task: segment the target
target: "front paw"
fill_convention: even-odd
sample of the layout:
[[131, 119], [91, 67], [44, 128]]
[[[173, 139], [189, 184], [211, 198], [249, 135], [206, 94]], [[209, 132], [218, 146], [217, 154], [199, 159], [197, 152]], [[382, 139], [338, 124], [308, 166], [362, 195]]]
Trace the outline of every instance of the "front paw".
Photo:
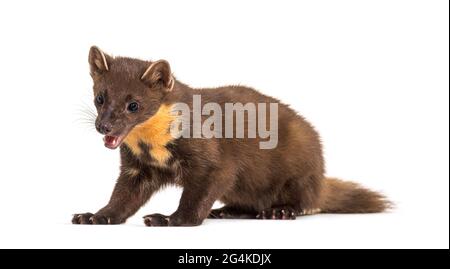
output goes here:
[[72, 223], [75, 224], [96, 225], [98, 225], [119, 224], [121, 222], [116, 221], [115, 218], [108, 216], [99, 215], [90, 213], [85, 213], [83, 214], [74, 214], [72, 219]]
[[145, 225], [150, 227], [154, 227], [169, 226], [169, 221], [170, 221], [169, 217], [161, 214], [150, 214], [152, 215], [143, 216]]

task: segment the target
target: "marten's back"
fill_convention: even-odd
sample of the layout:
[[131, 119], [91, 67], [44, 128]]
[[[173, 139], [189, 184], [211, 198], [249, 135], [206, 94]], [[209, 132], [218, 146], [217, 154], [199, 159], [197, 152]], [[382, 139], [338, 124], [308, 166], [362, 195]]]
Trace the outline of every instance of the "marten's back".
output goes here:
[[[244, 105], [248, 103], [258, 104], [265, 103], [268, 117], [270, 113], [270, 103], [278, 103], [278, 141], [276, 147], [272, 149], [260, 149], [260, 142], [268, 140], [260, 138], [252, 139], [247, 138], [248, 130], [247, 117], [244, 125], [246, 138], [216, 139], [184, 139], [181, 143], [190, 148], [189, 152], [196, 152], [202, 156], [198, 161], [205, 162], [201, 165], [212, 165], [218, 167], [234, 167], [229, 171], [237, 171], [237, 181], [232, 195], [225, 196], [226, 203], [231, 203], [235, 202], [246, 203], [241, 200], [258, 201], [253, 195], [261, 196], [271, 195], [286, 184], [290, 179], [301, 180], [311, 175], [318, 180], [323, 178], [324, 168], [321, 145], [319, 135], [309, 123], [288, 106], [274, 98], [266, 96], [253, 89], [239, 86], [231, 86], [209, 89], [194, 90], [192, 94], [201, 95], [202, 104], [211, 103], [219, 103], [224, 112], [226, 103], [240, 103]], [[268, 120], [266, 128], [270, 128]], [[233, 125], [236, 129], [236, 120]]]

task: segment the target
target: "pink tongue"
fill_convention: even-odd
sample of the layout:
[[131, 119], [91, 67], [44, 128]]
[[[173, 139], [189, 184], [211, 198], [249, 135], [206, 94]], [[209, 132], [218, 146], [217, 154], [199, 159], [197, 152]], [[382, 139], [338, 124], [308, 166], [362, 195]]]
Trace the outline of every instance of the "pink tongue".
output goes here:
[[114, 146], [117, 142], [117, 140], [118, 138], [114, 136], [105, 136], [104, 140], [106, 144], [111, 145], [109, 146]]

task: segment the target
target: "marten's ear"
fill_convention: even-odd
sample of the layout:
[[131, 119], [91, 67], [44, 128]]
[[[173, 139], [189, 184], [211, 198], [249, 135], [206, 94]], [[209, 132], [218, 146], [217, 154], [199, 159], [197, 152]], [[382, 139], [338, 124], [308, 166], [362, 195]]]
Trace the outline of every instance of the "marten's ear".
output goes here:
[[108, 55], [102, 52], [98, 47], [94, 46], [93, 45], [90, 49], [89, 56], [89, 62], [90, 66], [91, 76], [97, 76], [109, 71], [109, 68], [108, 63], [111, 59], [112, 58]]
[[170, 66], [168, 62], [164, 60], [158, 60], [160, 61], [153, 62], [146, 70], [142, 76], [141, 79], [144, 83], [150, 87], [153, 87], [159, 85], [167, 91], [171, 91], [174, 85], [174, 80], [172, 75]]

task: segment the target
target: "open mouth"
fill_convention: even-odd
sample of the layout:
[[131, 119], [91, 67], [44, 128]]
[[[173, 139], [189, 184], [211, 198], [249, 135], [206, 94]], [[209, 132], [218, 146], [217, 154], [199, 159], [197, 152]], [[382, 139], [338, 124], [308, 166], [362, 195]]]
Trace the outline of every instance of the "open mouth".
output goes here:
[[121, 145], [125, 137], [125, 135], [116, 136], [106, 135], [105, 134], [104, 139], [103, 137], [105, 147], [109, 148], [110, 149], [115, 149]]

